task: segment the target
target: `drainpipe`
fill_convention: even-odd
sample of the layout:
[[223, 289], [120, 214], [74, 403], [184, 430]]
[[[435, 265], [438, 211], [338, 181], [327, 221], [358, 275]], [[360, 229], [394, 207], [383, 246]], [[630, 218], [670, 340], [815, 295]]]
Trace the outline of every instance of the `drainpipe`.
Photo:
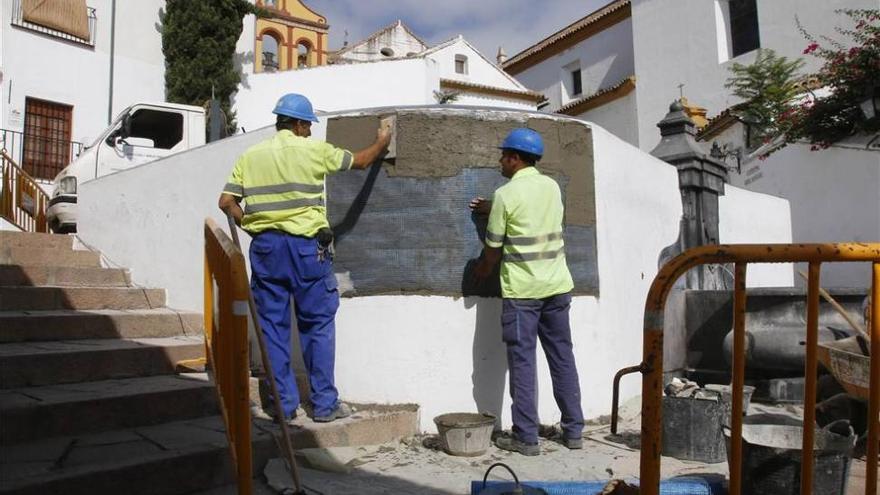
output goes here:
[[114, 67], [115, 45], [115, 22], [116, 0], [112, 0], [111, 13], [111, 28], [110, 51], [109, 76], [109, 89], [108, 108], [107, 125], [109, 126], [112, 121], [113, 115], [113, 100], [114, 78]]

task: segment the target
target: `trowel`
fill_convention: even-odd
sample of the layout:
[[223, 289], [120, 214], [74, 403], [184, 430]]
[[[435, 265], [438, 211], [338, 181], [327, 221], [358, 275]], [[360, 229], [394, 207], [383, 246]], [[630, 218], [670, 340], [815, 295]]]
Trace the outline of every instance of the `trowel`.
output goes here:
[[380, 128], [391, 130], [391, 139], [386, 152], [382, 155], [382, 159], [388, 161], [393, 164], [396, 157], [396, 137], [397, 133], [396, 124], [396, 115], [387, 115], [389, 116], [382, 117], [380, 121]]

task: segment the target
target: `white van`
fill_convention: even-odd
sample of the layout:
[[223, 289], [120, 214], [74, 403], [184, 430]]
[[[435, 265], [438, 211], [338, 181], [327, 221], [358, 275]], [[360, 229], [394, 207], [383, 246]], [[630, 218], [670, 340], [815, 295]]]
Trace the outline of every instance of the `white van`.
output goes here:
[[72, 162], [55, 177], [47, 214], [48, 225], [54, 232], [63, 233], [76, 232], [77, 212], [77, 186], [99, 177], [136, 166], [205, 144], [205, 113], [202, 107], [170, 103], [138, 103], [125, 109], [104, 132]]

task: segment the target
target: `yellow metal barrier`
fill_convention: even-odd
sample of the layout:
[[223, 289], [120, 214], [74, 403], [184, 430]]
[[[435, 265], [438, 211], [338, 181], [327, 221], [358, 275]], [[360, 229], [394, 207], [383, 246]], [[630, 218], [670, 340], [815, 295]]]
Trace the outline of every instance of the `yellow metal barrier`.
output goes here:
[[46, 213], [48, 206], [48, 197], [35, 180], [17, 165], [4, 149], [0, 153], [0, 177], [3, 181], [0, 185], [0, 216], [25, 232], [48, 232]]
[[665, 264], [654, 279], [647, 298], [644, 317], [643, 360], [637, 369], [643, 373], [640, 478], [641, 495], [658, 495], [660, 482], [662, 415], [664, 310], [666, 299], [675, 281], [690, 269], [703, 264], [735, 263], [734, 296], [734, 358], [732, 374], [732, 415], [729, 494], [740, 495], [742, 486], [742, 402], [745, 362], [746, 265], [750, 263], [809, 262], [806, 365], [805, 410], [802, 454], [801, 495], [812, 494], [818, 327], [819, 278], [821, 262], [873, 262], [871, 346], [869, 401], [869, 428], [865, 495], [877, 495], [878, 475], [878, 445], [880, 437], [880, 357], [880, 299], [880, 243], [866, 244], [844, 243], [840, 244], [819, 244], [721, 245], [705, 246], [688, 250]]
[[205, 224], [204, 317], [205, 339], [209, 368], [213, 370], [213, 376], [220, 400], [240, 495], [250, 495], [252, 491], [252, 470], [251, 420], [249, 404], [248, 313], [248, 284], [244, 258], [241, 252], [227, 235], [210, 219], [206, 219]]

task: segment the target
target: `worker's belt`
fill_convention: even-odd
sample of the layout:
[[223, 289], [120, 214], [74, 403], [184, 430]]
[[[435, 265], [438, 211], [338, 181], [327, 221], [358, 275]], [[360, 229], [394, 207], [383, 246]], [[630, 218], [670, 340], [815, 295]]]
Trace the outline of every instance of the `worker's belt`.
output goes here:
[[277, 233], [309, 239], [315, 239], [321, 247], [328, 247], [334, 242], [335, 236], [332, 230], [328, 227], [323, 227], [313, 236], [309, 236], [297, 234], [293, 234], [279, 229], [267, 229], [251, 235], [255, 236], [267, 233]]

